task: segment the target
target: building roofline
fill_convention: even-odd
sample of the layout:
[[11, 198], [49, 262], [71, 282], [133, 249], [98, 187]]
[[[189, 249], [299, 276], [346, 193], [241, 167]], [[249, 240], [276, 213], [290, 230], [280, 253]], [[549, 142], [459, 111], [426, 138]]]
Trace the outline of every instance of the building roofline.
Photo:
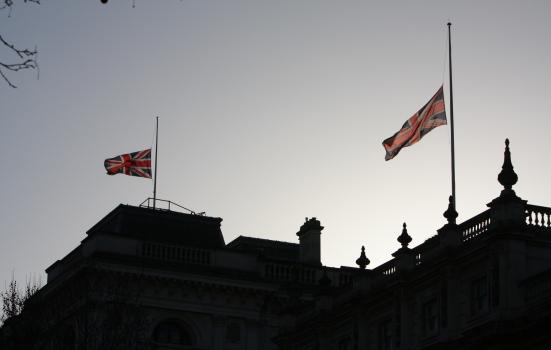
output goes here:
[[238, 240], [240, 240], [253, 241], [258, 243], [263, 242], [273, 244], [287, 245], [287, 246], [291, 247], [300, 246], [298, 245], [300, 244], [291, 242], [275, 240], [262, 238], [253, 237], [249, 236], [240, 235], [234, 239], [225, 246], [230, 247], [236, 244]]
[[100, 230], [112, 218], [122, 212], [135, 213], [139, 213], [143, 215], [157, 216], [161, 215], [176, 219], [185, 219], [187, 220], [192, 219], [199, 222], [220, 224], [223, 219], [219, 217], [212, 217], [194, 214], [190, 214], [162, 209], [156, 209], [134, 206], [126, 204], [120, 204], [101, 219], [89, 229], [85, 233], [89, 235]]

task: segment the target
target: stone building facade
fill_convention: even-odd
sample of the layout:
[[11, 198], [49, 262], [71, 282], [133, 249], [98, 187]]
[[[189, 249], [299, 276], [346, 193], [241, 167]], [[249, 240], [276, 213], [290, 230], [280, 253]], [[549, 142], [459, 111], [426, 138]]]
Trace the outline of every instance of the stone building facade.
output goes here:
[[354, 269], [343, 269], [323, 267], [320, 260], [320, 236], [323, 228], [316, 218], [307, 219], [297, 233], [300, 243], [291, 243], [241, 236], [226, 245], [220, 227], [222, 219], [173, 211], [120, 205], [89, 230], [85, 239], [70, 253], [47, 268], [47, 284], [32, 298], [18, 322], [11, 320], [4, 329], [4, 340], [9, 338], [6, 334], [19, 334], [26, 344], [32, 338], [39, 339], [38, 344], [26, 345], [45, 349], [265, 349], [278, 349], [272, 340], [279, 332], [281, 310], [291, 303], [313, 300], [318, 288], [318, 280], [324, 276], [331, 279], [334, 286], [349, 283]]
[[507, 142], [503, 167], [498, 179], [504, 188], [500, 195], [489, 203], [487, 210], [458, 225], [452, 199], [444, 215], [448, 222], [432, 238], [411, 249], [406, 223], [397, 239], [401, 246], [386, 263], [371, 269], [363, 247], [356, 267], [324, 267], [320, 259], [321, 223], [315, 218], [307, 219], [297, 232], [299, 244], [241, 236], [226, 244], [220, 228], [221, 219], [174, 211], [120, 205], [90, 229], [85, 239], [70, 253], [47, 268], [48, 283], [30, 299], [22, 314], [7, 321], [0, 330], [0, 343], [4, 349], [201, 349], [225, 350], [252, 349], [324, 350], [461, 349], [551, 349], [551, 337], [547, 329], [551, 316], [551, 208], [529, 204], [514, 193], [516, 179]]

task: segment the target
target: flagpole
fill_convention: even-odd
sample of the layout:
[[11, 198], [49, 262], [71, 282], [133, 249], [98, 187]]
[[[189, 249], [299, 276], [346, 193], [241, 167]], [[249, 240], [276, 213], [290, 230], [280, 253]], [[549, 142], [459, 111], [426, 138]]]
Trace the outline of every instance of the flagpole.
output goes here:
[[155, 165], [154, 176], [154, 180], [153, 199], [153, 208], [155, 211], [156, 205], [156, 195], [157, 175], [157, 168], [158, 148], [158, 128], [159, 118], [157, 115], [156, 120], [156, 127], [155, 146], [155, 162], [154, 167]]
[[453, 95], [452, 72], [452, 60], [451, 37], [451, 22], [447, 23], [448, 28], [449, 66], [449, 80], [450, 102], [450, 118], [451, 140], [451, 162], [452, 184], [453, 209], [457, 212], [456, 205], [455, 177], [455, 162], [454, 139], [454, 123], [453, 100]]

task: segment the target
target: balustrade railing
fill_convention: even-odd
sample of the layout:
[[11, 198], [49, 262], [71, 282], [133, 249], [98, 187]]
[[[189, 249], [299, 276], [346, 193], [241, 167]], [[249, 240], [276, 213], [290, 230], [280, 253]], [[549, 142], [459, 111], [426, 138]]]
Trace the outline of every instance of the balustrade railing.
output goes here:
[[172, 262], [176, 262], [194, 264], [210, 265], [212, 260], [210, 251], [201, 249], [186, 247], [147, 242], [143, 244], [142, 255], [145, 257]]
[[533, 205], [526, 205], [526, 224], [531, 227], [535, 227], [540, 228], [551, 231], [551, 208]]
[[466, 242], [472, 240], [486, 232], [489, 228], [491, 223], [490, 212], [490, 208], [484, 212], [464, 222], [460, 226], [461, 236], [462, 242]]
[[396, 267], [395, 260], [393, 259], [381, 265], [374, 269], [374, 272], [387, 276], [393, 275], [396, 271]]
[[284, 264], [270, 263], [265, 265], [264, 272], [264, 277], [270, 279], [282, 281], [296, 281], [308, 284], [317, 283], [317, 278], [316, 269], [302, 266], [290, 265]]
[[[476, 239], [482, 236], [492, 228], [491, 208], [481, 213], [460, 224], [458, 228], [461, 235], [461, 242], [466, 243]], [[526, 226], [540, 229], [551, 233], [551, 208], [533, 205], [526, 205]], [[434, 236], [412, 250], [415, 255], [415, 266], [421, 265], [424, 261], [431, 258], [431, 253], [439, 243], [438, 236]], [[377, 267], [373, 271], [378, 274], [385, 276], [392, 276], [396, 271], [396, 265], [395, 258]], [[537, 285], [533, 285], [528, 293], [536, 293], [542, 290], [551, 292], [551, 272], [548, 279], [539, 281]]]

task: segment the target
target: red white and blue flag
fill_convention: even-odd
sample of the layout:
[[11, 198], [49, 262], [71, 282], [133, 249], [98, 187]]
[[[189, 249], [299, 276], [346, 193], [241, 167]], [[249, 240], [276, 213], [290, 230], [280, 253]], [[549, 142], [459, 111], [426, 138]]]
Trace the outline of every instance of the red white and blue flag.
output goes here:
[[385, 160], [389, 160], [395, 157], [403, 147], [406, 147], [418, 142], [423, 136], [436, 127], [447, 124], [444, 100], [443, 86], [441, 86], [434, 96], [415, 114], [406, 121], [400, 130], [391, 137], [383, 141], [383, 145], [386, 151]]
[[121, 155], [111, 158], [105, 160], [104, 163], [108, 175], [114, 175], [119, 173], [123, 173], [127, 175], [149, 178], [152, 178], [151, 165], [151, 149], [148, 149]]

